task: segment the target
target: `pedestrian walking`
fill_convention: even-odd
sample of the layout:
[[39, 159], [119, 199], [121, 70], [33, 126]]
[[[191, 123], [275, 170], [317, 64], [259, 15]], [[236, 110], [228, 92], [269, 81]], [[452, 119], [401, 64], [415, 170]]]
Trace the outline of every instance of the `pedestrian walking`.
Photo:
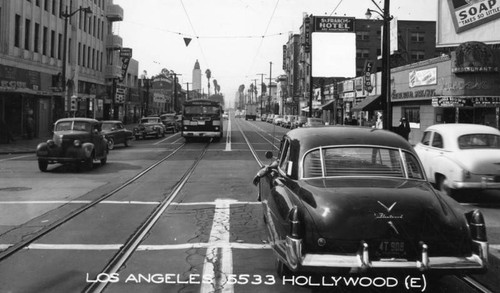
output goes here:
[[409, 134], [411, 131], [411, 129], [409, 123], [405, 117], [402, 117], [400, 120], [400, 125], [398, 126], [398, 130], [397, 130], [400, 135], [407, 140], [409, 139]]

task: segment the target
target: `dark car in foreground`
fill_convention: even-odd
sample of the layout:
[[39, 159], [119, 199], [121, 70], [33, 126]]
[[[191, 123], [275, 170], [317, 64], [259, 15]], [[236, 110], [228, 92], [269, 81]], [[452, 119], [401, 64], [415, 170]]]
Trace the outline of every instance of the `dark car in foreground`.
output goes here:
[[107, 120], [102, 122], [102, 131], [105, 135], [108, 142], [108, 150], [112, 150], [116, 144], [124, 144], [125, 146], [129, 146], [134, 137], [133, 136], [133, 131], [126, 129], [122, 122], [118, 120]]
[[100, 160], [101, 166], [107, 162], [108, 148], [108, 144], [104, 135], [101, 131], [101, 123], [95, 119], [85, 118], [64, 118], [57, 121], [54, 126], [53, 135], [53, 139], [38, 144], [36, 151], [37, 158], [40, 171], [46, 172], [49, 164], [60, 163], [71, 163], [86, 167], [88, 169], [92, 169], [95, 160]]
[[330, 127], [301, 128], [290, 131], [283, 137], [277, 160], [261, 169], [253, 180], [259, 187], [258, 200], [262, 202], [271, 245], [276, 255], [278, 275], [293, 272], [367, 273], [379, 270], [389, 270], [393, 272], [412, 271], [443, 274], [463, 272], [485, 272], [487, 265], [488, 246], [484, 218], [479, 210], [466, 210], [451, 198], [439, 192], [428, 182], [419, 160], [411, 145], [397, 134], [383, 130], [357, 127], [334, 126]]

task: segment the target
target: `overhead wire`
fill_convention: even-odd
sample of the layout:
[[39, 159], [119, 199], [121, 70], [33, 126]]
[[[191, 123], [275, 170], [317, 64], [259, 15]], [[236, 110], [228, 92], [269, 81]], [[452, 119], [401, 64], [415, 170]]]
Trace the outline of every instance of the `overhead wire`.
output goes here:
[[272, 13], [268, 22], [265, 30], [263, 34], [260, 42], [255, 55], [249, 68], [248, 73], [252, 69], [259, 54], [264, 40], [264, 36], [266, 35], [268, 30], [277, 8], [280, 1], [281, 0], [277, 0]]
[[330, 14], [330, 16], [332, 16], [343, 1], [344, 0], [340, 0], [336, 7], [334, 9]]
[[192, 30], [198, 42], [197, 42], [199, 46], [205, 64], [207, 64], [207, 68], [209, 68], [210, 67], [208, 61], [208, 60], [205, 55], [203, 48], [199, 39], [198, 34], [197, 34], [188, 12], [183, 2], [183, 0], [180, 0], [180, 2], [185, 13]]

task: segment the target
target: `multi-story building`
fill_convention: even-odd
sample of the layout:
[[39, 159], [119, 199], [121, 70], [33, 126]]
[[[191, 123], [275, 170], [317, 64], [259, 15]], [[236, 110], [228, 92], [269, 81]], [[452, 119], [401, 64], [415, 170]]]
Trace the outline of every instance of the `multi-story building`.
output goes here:
[[[300, 99], [300, 106], [303, 110], [308, 111], [309, 96], [313, 93], [313, 109], [335, 111], [335, 115], [331, 111], [331, 115], [336, 117], [336, 121], [343, 121], [343, 116], [350, 114], [346, 110], [346, 103], [348, 111], [351, 105], [364, 96], [353, 96], [347, 95], [345, 99], [337, 99], [336, 103], [332, 103], [338, 88], [343, 86], [339, 84], [343, 77], [336, 77], [324, 80], [314, 77], [312, 84], [313, 89], [310, 88], [311, 78], [311, 71], [310, 48], [306, 47], [307, 39], [311, 39], [309, 26], [306, 22], [308, 15], [304, 13], [298, 41], [298, 54], [292, 65], [287, 58], [285, 72], [288, 80], [297, 80]], [[391, 55], [391, 68], [404, 65], [439, 56], [442, 51], [435, 46], [436, 25], [434, 21], [397, 21], [398, 41], [398, 49]], [[365, 63], [369, 60], [375, 62], [374, 71], [381, 71], [381, 61], [378, 57], [381, 53], [381, 35], [383, 20], [377, 20], [355, 19], [356, 47], [356, 76], [362, 77]], [[289, 45], [291, 41], [288, 39], [286, 56], [294, 55]], [[314, 95], [315, 89], [324, 88], [318, 95]], [[288, 70], [297, 66], [298, 70]], [[332, 117], [327, 120], [332, 120]]]
[[[136, 72], [129, 71], [127, 75], [123, 76], [120, 55], [122, 44], [121, 37], [113, 33], [113, 22], [123, 20], [123, 9], [109, 0], [0, 0], [0, 89], [0, 118], [16, 138], [26, 134], [25, 124], [30, 116], [35, 120], [35, 136], [43, 136], [49, 134], [53, 123], [56, 119], [67, 116], [83, 116], [97, 118], [124, 118], [126, 102], [124, 92], [115, 90], [123, 83], [125, 87], [137, 88], [137, 63], [131, 62], [130, 68]], [[122, 94], [120, 101], [113, 99], [115, 93]], [[132, 93], [128, 97], [137, 96]]]
[[303, 96], [300, 89], [301, 85], [300, 83], [299, 64], [298, 60], [300, 51], [300, 35], [290, 33], [288, 41], [283, 49], [283, 69], [285, 72], [285, 82], [281, 82], [282, 86], [286, 84], [286, 89], [281, 90], [285, 96], [284, 105], [288, 110], [284, 111], [288, 114], [296, 114], [300, 113], [299, 105], [300, 101]]

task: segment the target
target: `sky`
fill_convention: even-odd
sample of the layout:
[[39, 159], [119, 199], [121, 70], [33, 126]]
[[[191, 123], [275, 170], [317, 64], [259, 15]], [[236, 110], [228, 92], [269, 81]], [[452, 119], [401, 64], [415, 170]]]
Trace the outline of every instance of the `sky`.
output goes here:
[[[207, 82], [205, 71], [209, 68], [212, 76], [211, 89], [213, 93], [213, 79], [216, 79], [226, 99], [233, 99], [240, 85], [244, 84], [247, 90], [253, 82], [259, 86], [262, 80], [268, 85], [270, 74], [273, 79], [284, 73], [282, 66], [282, 47], [287, 41], [290, 33], [299, 33], [304, 13], [320, 16], [343, 16], [363, 18], [367, 8], [378, 9], [370, 0], [141, 0], [113, 0], [114, 4], [120, 5], [124, 11], [124, 20], [114, 24], [113, 32], [123, 37], [123, 47], [133, 48], [133, 58], [139, 62], [139, 75], [146, 71], [148, 77], [158, 74], [164, 67], [177, 73], [183, 88], [192, 87], [192, 72], [195, 62], [199, 61], [202, 73], [202, 87], [207, 93]], [[437, 21], [437, 0], [390, 0], [390, 14], [401, 20], [424, 20]], [[192, 38], [189, 46], [185, 45], [184, 38]], [[382, 9], [383, 0], [374, 0]], [[371, 17], [376, 19], [376, 13]]]

